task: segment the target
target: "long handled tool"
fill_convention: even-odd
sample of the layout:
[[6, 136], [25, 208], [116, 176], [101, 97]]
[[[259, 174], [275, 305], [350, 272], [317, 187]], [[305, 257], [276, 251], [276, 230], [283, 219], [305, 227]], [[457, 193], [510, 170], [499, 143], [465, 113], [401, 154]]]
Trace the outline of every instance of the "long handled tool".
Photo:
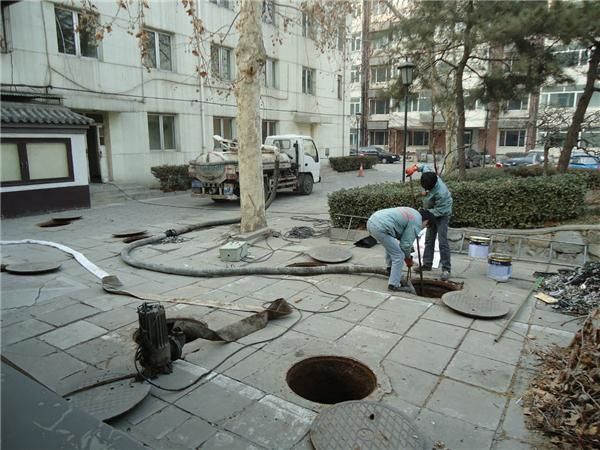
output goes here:
[[417, 295], [416, 289], [414, 287], [412, 283], [411, 276], [411, 271], [412, 267], [408, 267], [407, 269], [407, 273], [406, 286], [407, 287], [410, 289], [412, 294]]
[[543, 278], [540, 277], [536, 279], [533, 287], [529, 291], [527, 295], [519, 306], [515, 310], [511, 316], [500, 331], [494, 340], [494, 342], [498, 342], [508, 327], [521, 309], [526, 302], [530, 297], [534, 291], [538, 289], [542, 285]]
[[[422, 295], [424, 291], [424, 285], [423, 276], [422, 263], [421, 254], [420, 250], [419, 237], [417, 237], [417, 251], [419, 266], [422, 269], [418, 271], [420, 276], [421, 296]], [[412, 181], [412, 176], [413, 175], [409, 176], [409, 183], [411, 191], [412, 196], [415, 204], [417, 203], [417, 200], [415, 195], [413, 186]], [[410, 272], [410, 267], [409, 269], [409, 274]]]

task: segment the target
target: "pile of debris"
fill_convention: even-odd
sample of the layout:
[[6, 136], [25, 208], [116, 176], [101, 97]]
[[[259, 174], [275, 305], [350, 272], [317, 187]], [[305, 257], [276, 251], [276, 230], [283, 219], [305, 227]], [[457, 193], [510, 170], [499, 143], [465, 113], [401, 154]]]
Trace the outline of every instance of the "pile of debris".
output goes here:
[[564, 448], [579, 448], [583, 449], [600, 448], [600, 308], [589, 314], [582, 327], [576, 334], [569, 346], [565, 348], [556, 348], [541, 354], [542, 361], [538, 373], [524, 397], [524, 413], [528, 418], [528, 426], [539, 429], [552, 436], [552, 441]]
[[542, 287], [545, 292], [552, 297], [559, 301], [552, 307], [566, 313], [584, 316], [594, 309], [600, 307], [600, 262], [588, 262], [583, 266], [573, 270], [559, 270], [558, 274], [552, 275], [544, 279]]

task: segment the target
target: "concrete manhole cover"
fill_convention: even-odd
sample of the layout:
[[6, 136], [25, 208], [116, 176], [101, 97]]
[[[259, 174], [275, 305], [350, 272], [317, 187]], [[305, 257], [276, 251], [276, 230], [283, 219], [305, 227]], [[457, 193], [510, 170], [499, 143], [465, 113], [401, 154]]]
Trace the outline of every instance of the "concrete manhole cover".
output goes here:
[[401, 412], [384, 404], [368, 401], [348, 401], [331, 407], [320, 413], [313, 423], [310, 430], [310, 438], [316, 450], [346, 450], [350, 449], [373, 450], [393, 449], [412, 450], [426, 450], [431, 449], [430, 440], [422, 434], [413, 421]]
[[28, 275], [41, 274], [54, 271], [60, 268], [61, 263], [55, 262], [32, 262], [30, 263], [14, 264], [10, 264], [6, 265], [5, 270], [7, 272], [20, 275]]
[[308, 255], [315, 260], [327, 263], [339, 263], [347, 261], [352, 258], [353, 255], [351, 251], [343, 247], [330, 245], [328, 246], [316, 247], [309, 250]]
[[448, 292], [441, 297], [444, 304], [458, 313], [470, 317], [488, 319], [503, 317], [509, 312], [509, 307], [501, 302], [492, 300], [489, 292], [481, 295], [471, 292], [457, 291], [455, 292]]
[[126, 230], [113, 233], [112, 236], [115, 237], [119, 238], [124, 237], [130, 237], [138, 235], [142, 235], [146, 233], [147, 230], [143, 229], [132, 229], [130, 230]]
[[122, 414], [133, 408], [143, 400], [148, 394], [150, 390], [150, 385], [128, 380], [122, 380], [69, 395], [65, 399], [75, 406], [87, 412], [100, 420], [104, 421]]

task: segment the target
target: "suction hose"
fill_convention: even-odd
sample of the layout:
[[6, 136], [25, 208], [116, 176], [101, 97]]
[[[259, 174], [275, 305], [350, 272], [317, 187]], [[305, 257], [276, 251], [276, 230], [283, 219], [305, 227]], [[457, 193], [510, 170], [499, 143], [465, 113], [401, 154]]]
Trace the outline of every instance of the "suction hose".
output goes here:
[[[136, 241], [123, 248], [121, 252], [121, 258], [126, 264], [138, 268], [157, 272], [194, 277], [215, 277], [249, 275], [289, 275], [304, 276], [324, 274], [340, 274], [373, 273], [386, 275], [386, 267], [366, 266], [341, 266], [295, 267], [249, 267], [212, 269], [177, 267], [158, 264], [135, 258], [132, 253], [135, 249], [162, 241], [165, 237], [171, 237], [206, 228], [235, 224], [241, 222], [241, 217], [236, 218], [204, 222], [170, 230], [155, 236]], [[265, 204], [265, 210], [269, 207], [275, 199], [279, 175], [279, 154], [275, 160], [273, 187]]]

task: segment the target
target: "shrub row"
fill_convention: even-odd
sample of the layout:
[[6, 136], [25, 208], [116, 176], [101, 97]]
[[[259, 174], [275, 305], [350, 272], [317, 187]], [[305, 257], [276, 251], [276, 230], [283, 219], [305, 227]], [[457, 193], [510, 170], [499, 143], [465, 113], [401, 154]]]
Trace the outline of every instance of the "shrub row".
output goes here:
[[359, 170], [361, 163], [362, 163], [364, 169], [371, 169], [378, 161], [376, 156], [346, 156], [344, 157], [333, 157], [329, 158], [329, 162], [332, 169], [339, 172], [344, 172], [348, 171]]
[[[454, 209], [451, 225], [457, 227], [500, 228], [526, 228], [543, 226], [545, 222], [569, 219], [577, 216], [582, 213], [586, 188], [585, 182], [581, 176], [569, 174], [555, 176], [530, 178], [502, 177], [485, 181], [449, 181], [448, 186], [453, 195]], [[335, 227], [348, 227], [351, 218], [344, 216], [359, 216], [367, 218], [376, 210], [398, 206], [420, 207], [420, 186], [414, 185], [417, 203], [416, 205], [409, 184], [403, 185], [399, 183], [385, 183], [381, 184], [341, 190], [328, 195], [329, 213]], [[367, 219], [358, 220], [353, 218], [352, 227], [363, 226]]]
[[189, 177], [187, 165], [162, 165], [160, 166], [155, 166], [150, 169], [153, 176], [160, 181], [160, 188], [163, 192], [182, 191], [190, 189], [191, 185], [191, 178]]

